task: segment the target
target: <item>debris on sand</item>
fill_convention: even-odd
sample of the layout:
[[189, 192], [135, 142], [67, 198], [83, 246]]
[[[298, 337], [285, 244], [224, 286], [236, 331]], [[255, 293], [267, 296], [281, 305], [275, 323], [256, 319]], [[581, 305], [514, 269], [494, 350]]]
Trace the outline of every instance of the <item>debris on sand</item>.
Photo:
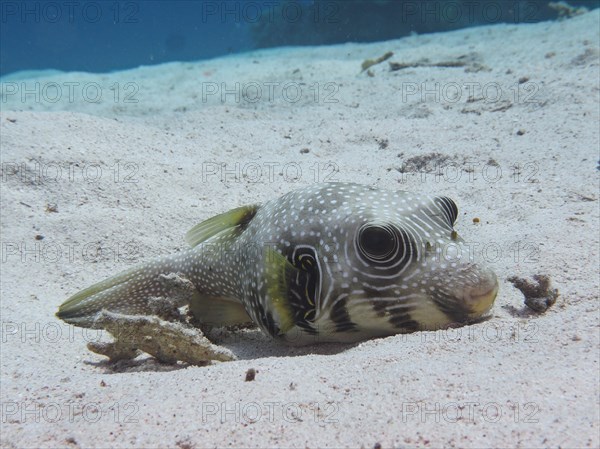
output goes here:
[[393, 52], [387, 52], [382, 56], [378, 58], [374, 59], [368, 59], [364, 61], [363, 62], [361, 66], [362, 70], [360, 71], [363, 72], [373, 66], [382, 62], [383, 62], [393, 56]]
[[583, 6], [579, 7], [575, 7], [570, 5], [566, 2], [562, 1], [556, 2], [549, 2], [548, 7], [556, 11], [557, 11], [559, 20], [570, 18], [587, 13], [589, 9]]
[[551, 307], [554, 305], [559, 295], [558, 289], [552, 289], [549, 276], [545, 275], [534, 275], [532, 279], [536, 282], [531, 282], [526, 279], [514, 276], [507, 279], [512, 283], [515, 287], [521, 291], [525, 297], [524, 303], [531, 309], [539, 313], [544, 313]]
[[213, 361], [227, 361], [236, 360], [236, 356], [229, 350], [211, 343], [204, 335], [201, 330], [181, 322], [168, 322], [156, 316], [126, 315], [103, 310], [99, 312], [95, 322], [97, 327], [107, 330], [115, 338], [113, 343], [102, 343], [92, 342], [88, 343], [88, 350], [109, 357], [110, 362], [115, 362], [121, 360], [133, 359], [139, 355], [141, 351], [148, 353], [163, 363], [173, 363], [180, 361], [195, 365], [206, 365]]

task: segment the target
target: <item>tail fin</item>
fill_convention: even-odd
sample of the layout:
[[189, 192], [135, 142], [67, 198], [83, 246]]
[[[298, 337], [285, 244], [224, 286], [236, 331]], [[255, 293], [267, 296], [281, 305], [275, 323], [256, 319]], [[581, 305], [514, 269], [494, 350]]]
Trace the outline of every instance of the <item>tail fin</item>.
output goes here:
[[165, 283], [162, 275], [178, 271], [171, 269], [171, 257], [163, 257], [151, 262], [137, 265], [132, 268], [89, 287], [70, 297], [60, 306], [56, 316], [68, 323], [83, 327], [94, 327], [94, 320], [97, 313], [104, 309], [120, 313], [132, 315], [147, 315], [151, 313], [149, 303], [151, 298], [172, 296], [172, 287]]

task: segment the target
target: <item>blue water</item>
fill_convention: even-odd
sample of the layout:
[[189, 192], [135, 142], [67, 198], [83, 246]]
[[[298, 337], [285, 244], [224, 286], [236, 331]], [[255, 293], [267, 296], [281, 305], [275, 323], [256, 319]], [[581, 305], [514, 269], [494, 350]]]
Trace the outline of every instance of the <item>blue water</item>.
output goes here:
[[[348, 42], [378, 41], [401, 37], [412, 32], [425, 33], [500, 22], [519, 23], [555, 19], [558, 13], [547, 6], [548, 0], [512, 1], [435, 0], [417, 1], [396, 0], [334, 1], [321, 0], [207, 1], [71, 1], [63, 0], [17, 1], [1, 0], [0, 76], [16, 72], [32, 70], [47, 70], [105, 72], [173, 61], [194, 61], [259, 48], [286, 45], [315, 45]], [[574, 5], [598, 6], [599, 0], [569, 2]]]

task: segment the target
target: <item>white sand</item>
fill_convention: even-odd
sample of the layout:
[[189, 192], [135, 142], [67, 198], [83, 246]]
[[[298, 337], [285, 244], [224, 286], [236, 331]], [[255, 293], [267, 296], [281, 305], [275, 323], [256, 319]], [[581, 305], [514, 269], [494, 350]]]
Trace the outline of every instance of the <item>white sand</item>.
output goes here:
[[[372, 447], [378, 442], [383, 447], [599, 447], [598, 181], [599, 135], [599, 15], [597, 11], [567, 21], [516, 26], [502, 25], [372, 44], [267, 51], [197, 63], [171, 64], [105, 75], [74, 73], [39, 78], [40, 99], [5, 94], [0, 115], [2, 164], [1, 365], [2, 447]], [[71, 294], [138, 261], [184, 248], [183, 235], [192, 225], [214, 214], [242, 204], [266, 200], [301, 185], [330, 180], [355, 181], [387, 188], [444, 193], [456, 199], [462, 211], [458, 229], [466, 241], [487, 244], [487, 256], [502, 282], [492, 320], [449, 332], [423, 332], [371, 341], [351, 347], [324, 346], [292, 349], [274, 344], [256, 332], [241, 333], [225, 342], [242, 360], [209, 367], [162, 367], [148, 359], [123, 372], [112, 372], [85, 344], [99, 334], [68, 326], [53, 317], [59, 304]], [[537, 273], [548, 274], [561, 293], [557, 304], [542, 316], [527, 311], [521, 293], [505, 280], [512, 275], [527, 277]], [[390, 72], [386, 62], [372, 68], [374, 78], [358, 72], [362, 61], [388, 52], [396, 53], [390, 61], [440, 63], [466, 55], [488, 69], [422, 67]], [[397, 169], [410, 157], [436, 152], [450, 156], [444, 178], [408, 176], [403, 184]], [[204, 103], [201, 89], [248, 84], [247, 96], [254, 96], [256, 84], [265, 90], [257, 103], [210, 95]], [[286, 102], [278, 88], [271, 102], [266, 94], [269, 82], [304, 88], [297, 103]], [[93, 81], [103, 87], [101, 104], [82, 101], [82, 86]], [[65, 89], [56, 104], [51, 89], [66, 82], [78, 83], [71, 103]], [[441, 97], [408, 93], [421, 83], [438, 84]], [[122, 101], [133, 85], [138, 88], [135, 104]], [[247, 368], [259, 370], [254, 382], [244, 382]], [[497, 168], [485, 164], [494, 159], [503, 175], [493, 183]], [[466, 83], [473, 83], [474, 101], [470, 101]], [[325, 99], [331, 85], [337, 89], [330, 102]], [[114, 83], [119, 83], [119, 101], [114, 100]], [[57, 213], [47, 212], [47, 204], [57, 205]], [[98, 247], [104, 254], [90, 260]], [[136, 257], [128, 258], [131, 243]], [[456, 86], [465, 87], [458, 99]], [[332, 165], [340, 170], [330, 178]]]

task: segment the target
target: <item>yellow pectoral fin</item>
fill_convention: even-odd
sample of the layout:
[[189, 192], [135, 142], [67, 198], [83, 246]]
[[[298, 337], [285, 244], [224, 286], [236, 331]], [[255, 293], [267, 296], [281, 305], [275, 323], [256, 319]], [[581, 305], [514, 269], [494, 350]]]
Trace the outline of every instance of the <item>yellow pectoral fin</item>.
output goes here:
[[265, 253], [268, 299], [272, 310], [276, 312], [277, 324], [283, 334], [287, 332], [294, 326], [293, 312], [288, 297], [290, 289], [290, 282], [297, 270], [287, 259], [272, 248], [266, 247]]

